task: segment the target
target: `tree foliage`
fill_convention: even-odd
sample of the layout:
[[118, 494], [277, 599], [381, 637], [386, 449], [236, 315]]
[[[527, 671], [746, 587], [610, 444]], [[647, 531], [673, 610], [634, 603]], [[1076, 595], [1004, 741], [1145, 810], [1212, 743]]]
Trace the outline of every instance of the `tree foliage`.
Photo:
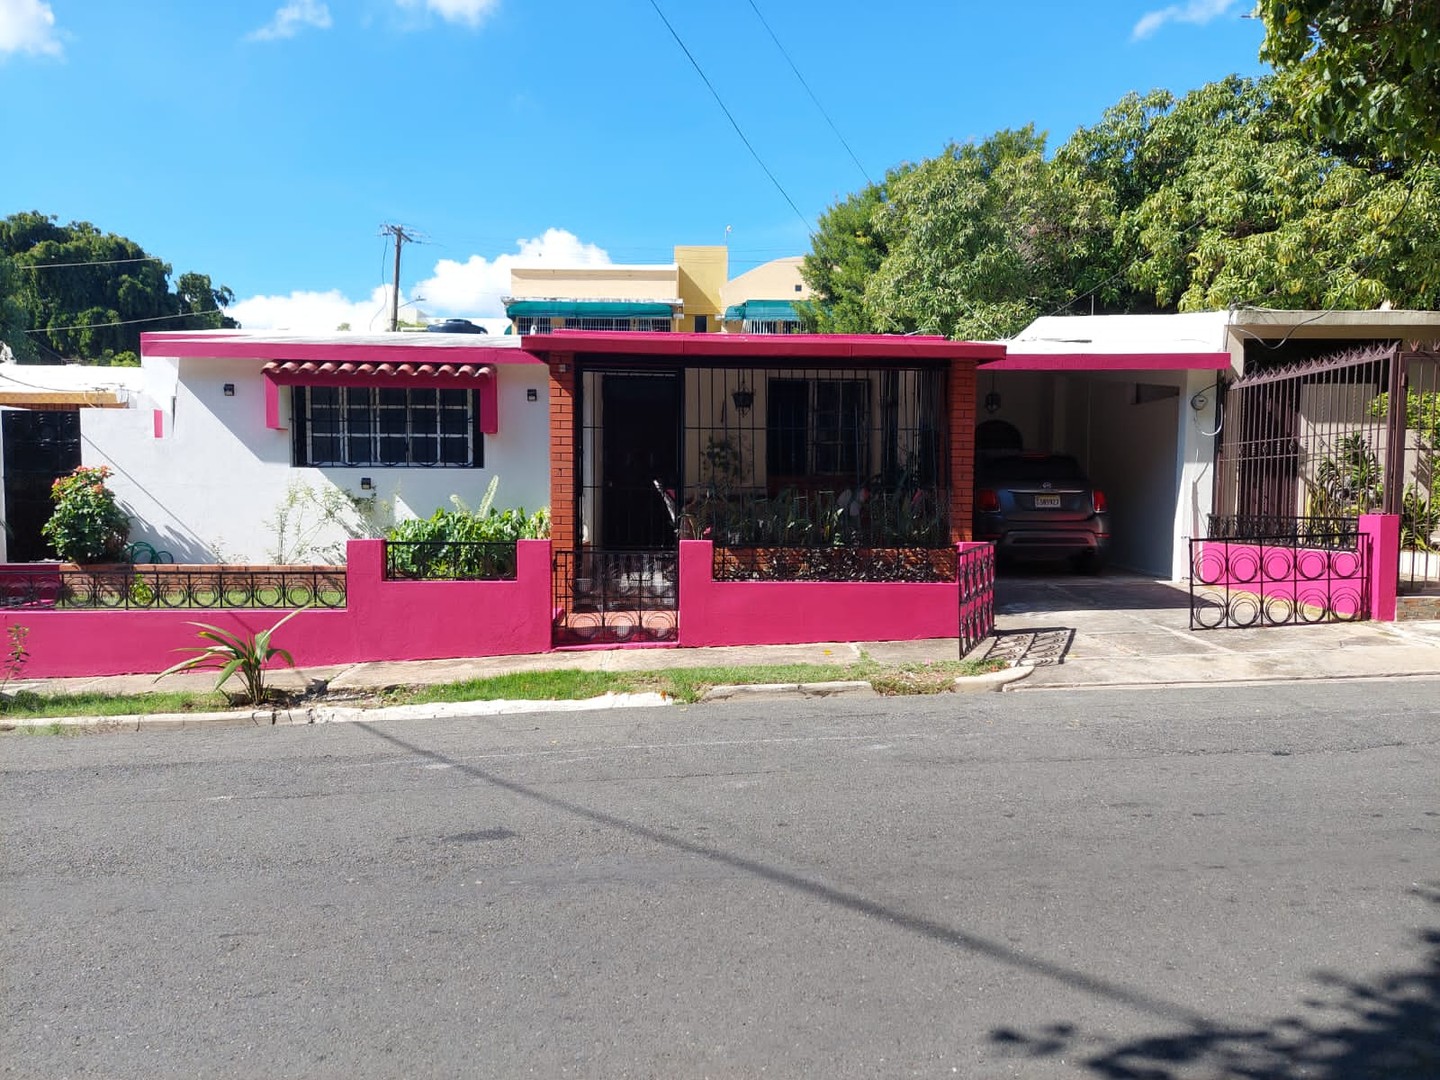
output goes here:
[[1318, 143], [1282, 97], [1277, 80], [1230, 77], [1176, 99], [1165, 91], [1129, 95], [1047, 157], [1044, 137], [1029, 128], [1000, 132], [976, 145], [952, 146], [837, 205], [824, 215], [803, 271], [817, 296], [815, 329], [940, 333], [954, 337], [1009, 337], [1040, 315], [1066, 310], [1117, 312], [1194, 310], [1239, 306], [1368, 308], [1383, 302], [1421, 308], [1440, 307], [1440, 172], [1431, 160], [1397, 163], [1384, 158], [1376, 143], [1353, 133], [1346, 142]]
[[24, 360], [41, 353], [46, 359], [80, 359], [94, 363], [128, 363], [138, 356], [142, 331], [236, 327], [223, 311], [235, 298], [227, 287], [213, 285], [208, 275], [192, 272], [181, 274], [172, 289], [170, 265], [151, 256], [132, 240], [100, 230], [86, 221], [59, 225], [55, 217], [32, 211], [14, 214], [0, 221], [0, 258], [8, 257], [14, 268], [8, 286], [0, 272], [0, 301], [19, 305], [28, 323], [30, 346]]
[[1259, 0], [1256, 12], [1267, 30], [1260, 56], [1280, 72], [1301, 117], [1330, 140], [1347, 140], [1363, 129], [1389, 159], [1398, 160], [1440, 152], [1440, 15], [1433, 0]]

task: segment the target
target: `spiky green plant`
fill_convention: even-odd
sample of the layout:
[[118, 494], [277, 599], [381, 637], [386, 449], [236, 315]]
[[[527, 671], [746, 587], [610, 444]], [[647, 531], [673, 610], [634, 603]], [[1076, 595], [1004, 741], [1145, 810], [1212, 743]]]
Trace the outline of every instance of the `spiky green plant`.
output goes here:
[[288, 613], [269, 628], [252, 635], [232, 632], [209, 624], [191, 622], [200, 629], [197, 636], [208, 644], [184, 649], [196, 654], [170, 667], [156, 676], [156, 680], [185, 671], [212, 668], [220, 670], [215, 689], [219, 691], [232, 676], [239, 675], [245, 688], [241, 701], [256, 705], [263, 704], [268, 692], [265, 682], [265, 670], [271, 659], [280, 658], [289, 668], [295, 666], [292, 654], [287, 650], [271, 644], [272, 635], [282, 626], [301, 612], [304, 608]]

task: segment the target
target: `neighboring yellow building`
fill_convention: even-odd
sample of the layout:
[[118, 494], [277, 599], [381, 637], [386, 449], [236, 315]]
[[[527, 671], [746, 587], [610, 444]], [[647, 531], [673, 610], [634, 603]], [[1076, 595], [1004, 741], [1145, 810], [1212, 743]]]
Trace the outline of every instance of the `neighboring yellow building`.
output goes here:
[[773, 260], [757, 267], [726, 283], [722, 291], [725, 330], [732, 332], [779, 334], [798, 332], [801, 328], [799, 317], [794, 308], [795, 301], [808, 301], [812, 293], [801, 277], [802, 255]]
[[675, 246], [675, 262], [667, 264], [513, 268], [510, 295], [504, 298], [505, 310], [518, 334], [547, 333], [556, 329], [773, 333], [792, 332], [800, 327], [790, 301], [808, 299], [810, 293], [799, 278], [800, 256], [775, 260], [728, 281], [728, 247], [713, 246]]

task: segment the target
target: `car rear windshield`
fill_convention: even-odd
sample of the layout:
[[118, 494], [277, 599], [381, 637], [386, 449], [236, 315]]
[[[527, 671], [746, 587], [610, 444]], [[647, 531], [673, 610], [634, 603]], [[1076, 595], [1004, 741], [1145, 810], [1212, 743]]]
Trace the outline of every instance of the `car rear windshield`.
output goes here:
[[1041, 456], [1009, 456], [984, 459], [977, 463], [977, 470], [982, 479], [1008, 482], [1051, 481], [1082, 481], [1086, 478], [1077, 461], [1073, 457], [1061, 455]]

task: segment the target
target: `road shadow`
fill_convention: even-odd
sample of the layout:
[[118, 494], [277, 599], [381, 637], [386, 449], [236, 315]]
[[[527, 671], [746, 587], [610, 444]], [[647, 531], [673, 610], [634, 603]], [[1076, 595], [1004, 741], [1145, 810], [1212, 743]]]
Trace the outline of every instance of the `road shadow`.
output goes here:
[[[1314, 974], [1317, 995], [1301, 1002], [1302, 1009], [1257, 1028], [1185, 1026], [1175, 1032], [1126, 1041], [1086, 1032], [1073, 1024], [1059, 1023], [1030, 1030], [1003, 1028], [992, 1031], [991, 1040], [1015, 1056], [1030, 1059], [1058, 1058], [1083, 1067], [1095, 1075], [1118, 1080], [1188, 1080], [1193, 1077], [1276, 1080], [1435, 1080], [1440, 1076], [1440, 929], [1432, 927], [1417, 934], [1423, 954], [1417, 967], [1362, 981], [1326, 971]], [[1440, 888], [1415, 889], [1415, 893], [1440, 908]]]
[[1070, 627], [1041, 627], [1033, 628], [994, 631], [987, 647], [973, 658], [980, 661], [1001, 660], [1011, 665], [1054, 666], [1062, 664], [1073, 643], [1076, 631]]

